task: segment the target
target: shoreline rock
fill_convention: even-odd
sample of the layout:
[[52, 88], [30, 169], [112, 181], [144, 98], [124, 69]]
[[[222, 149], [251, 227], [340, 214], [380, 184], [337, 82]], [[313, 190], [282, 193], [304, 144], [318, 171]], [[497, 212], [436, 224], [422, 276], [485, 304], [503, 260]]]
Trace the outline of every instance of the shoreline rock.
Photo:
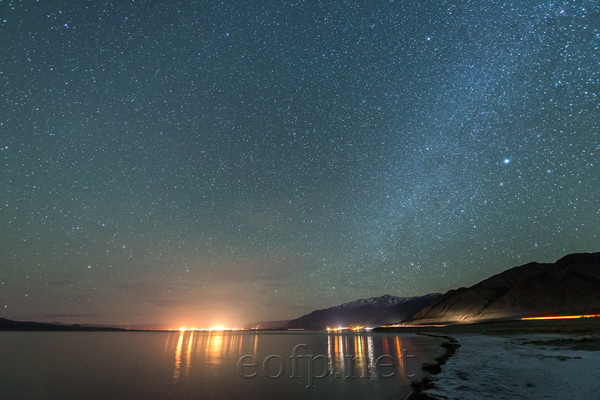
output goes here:
[[[461, 346], [455, 338], [449, 336], [424, 333], [416, 333], [420, 335], [446, 339], [440, 346], [447, 350], [440, 356], [435, 358], [433, 363], [427, 362], [423, 363], [421, 369], [427, 372], [432, 376], [441, 372], [441, 367], [456, 351]], [[436, 383], [429, 377], [428, 376], [416, 381], [411, 384], [413, 391], [405, 400], [438, 400], [434, 397], [428, 395], [425, 391], [434, 387]]]

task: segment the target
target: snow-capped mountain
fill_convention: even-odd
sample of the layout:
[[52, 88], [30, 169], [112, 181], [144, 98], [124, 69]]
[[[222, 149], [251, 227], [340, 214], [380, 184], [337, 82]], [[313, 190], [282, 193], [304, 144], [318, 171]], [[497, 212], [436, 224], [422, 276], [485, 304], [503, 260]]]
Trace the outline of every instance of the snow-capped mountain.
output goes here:
[[282, 328], [287, 329], [304, 329], [323, 330], [329, 327], [350, 326], [368, 326], [375, 327], [408, 319], [420, 310], [430, 304], [439, 294], [435, 293], [417, 297], [398, 297], [387, 294], [383, 296], [357, 300], [326, 309], [314, 311], [299, 318], [287, 322]]
[[379, 297], [373, 297], [365, 299], [360, 299], [345, 303], [338, 306], [332, 307], [332, 309], [350, 308], [365, 307], [393, 307], [399, 305], [399, 304], [414, 301], [412, 300], [423, 298], [421, 297], [399, 297], [386, 294]]

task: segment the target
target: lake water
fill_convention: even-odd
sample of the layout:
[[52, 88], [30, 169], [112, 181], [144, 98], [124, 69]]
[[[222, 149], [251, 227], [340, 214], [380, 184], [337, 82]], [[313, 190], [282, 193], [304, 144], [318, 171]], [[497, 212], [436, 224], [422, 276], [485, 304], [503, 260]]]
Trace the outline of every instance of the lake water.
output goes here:
[[212, 331], [168, 332], [0, 332], [0, 399], [266, 399], [382, 399], [401, 398], [410, 393], [410, 382], [423, 376], [422, 363], [443, 354], [439, 339], [414, 335], [396, 335], [370, 333]]

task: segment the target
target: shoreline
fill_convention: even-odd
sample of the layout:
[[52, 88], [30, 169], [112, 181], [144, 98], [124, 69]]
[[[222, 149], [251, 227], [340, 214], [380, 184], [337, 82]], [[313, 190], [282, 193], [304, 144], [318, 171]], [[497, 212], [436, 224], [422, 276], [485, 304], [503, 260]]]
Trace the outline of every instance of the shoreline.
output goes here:
[[439, 345], [446, 350], [443, 354], [435, 358], [433, 363], [426, 362], [421, 365], [421, 369], [430, 375], [422, 378], [411, 383], [412, 393], [403, 399], [405, 400], [437, 400], [437, 399], [428, 395], [425, 391], [434, 387], [433, 379], [431, 377], [441, 372], [441, 366], [445, 364], [448, 359], [453, 356], [457, 349], [461, 346], [455, 338], [449, 336], [418, 332], [415, 333], [419, 335], [440, 338], [445, 340]]
[[[547, 391], [546, 387], [552, 386], [555, 393], [578, 393], [591, 391], [586, 385], [577, 384], [579, 378], [600, 367], [600, 318], [568, 320], [509, 321], [450, 325], [443, 327], [428, 327], [392, 328], [396, 333], [407, 332], [444, 339], [441, 346], [446, 348], [445, 354], [435, 359], [433, 364], [424, 363], [421, 368], [430, 375], [411, 384], [413, 392], [403, 400], [438, 400], [442, 398], [458, 399], [476, 395], [485, 395], [485, 399], [506, 398], [526, 398], [540, 391]], [[573, 372], [568, 380], [558, 373], [567, 367]], [[459, 357], [455, 353], [459, 347], [463, 348]], [[587, 380], [597, 381], [597, 377], [591, 377]], [[494, 359], [494, 366], [489, 364]]]
[[455, 400], [467, 398], [492, 400], [511, 399], [597, 398], [598, 368], [600, 364], [600, 337], [575, 334], [555, 333], [539, 333], [482, 334], [472, 333], [460, 334], [458, 338], [461, 344], [461, 353], [450, 359], [444, 369], [435, 377], [433, 387], [424, 390], [425, 399], [444, 399]]

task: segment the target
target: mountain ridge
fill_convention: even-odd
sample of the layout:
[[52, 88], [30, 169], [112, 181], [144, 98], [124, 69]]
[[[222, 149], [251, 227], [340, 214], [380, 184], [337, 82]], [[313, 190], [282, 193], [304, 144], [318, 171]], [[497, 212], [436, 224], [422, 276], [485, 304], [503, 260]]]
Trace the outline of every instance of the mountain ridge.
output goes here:
[[498, 319], [514, 319], [553, 315], [600, 313], [600, 253], [575, 253], [564, 256], [554, 263], [543, 263], [531, 262], [494, 275], [474, 285], [451, 290], [436, 298], [432, 303], [413, 315], [407, 324], [431, 324], [470, 323]]
[[298, 318], [287, 321], [268, 321], [258, 322], [246, 325], [247, 328], [272, 329], [295, 329], [324, 330], [329, 327], [352, 326], [365, 326], [376, 327], [408, 318], [428, 304], [440, 293], [433, 293], [422, 296], [400, 297], [387, 294], [382, 296], [359, 299], [328, 308], [315, 310]]
[[330, 307], [327, 309], [331, 309], [354, 308], [364, 306], [383, 306], [392, 307], [404, 302], [404, 301], [416, 299], [420, 298], [423, 296], [402, 297], [394, 296], [389, 294], [385, 294], [378, 297], [374, 297], [363, 299], [359, 299], [341, 304], [341, 305]]

